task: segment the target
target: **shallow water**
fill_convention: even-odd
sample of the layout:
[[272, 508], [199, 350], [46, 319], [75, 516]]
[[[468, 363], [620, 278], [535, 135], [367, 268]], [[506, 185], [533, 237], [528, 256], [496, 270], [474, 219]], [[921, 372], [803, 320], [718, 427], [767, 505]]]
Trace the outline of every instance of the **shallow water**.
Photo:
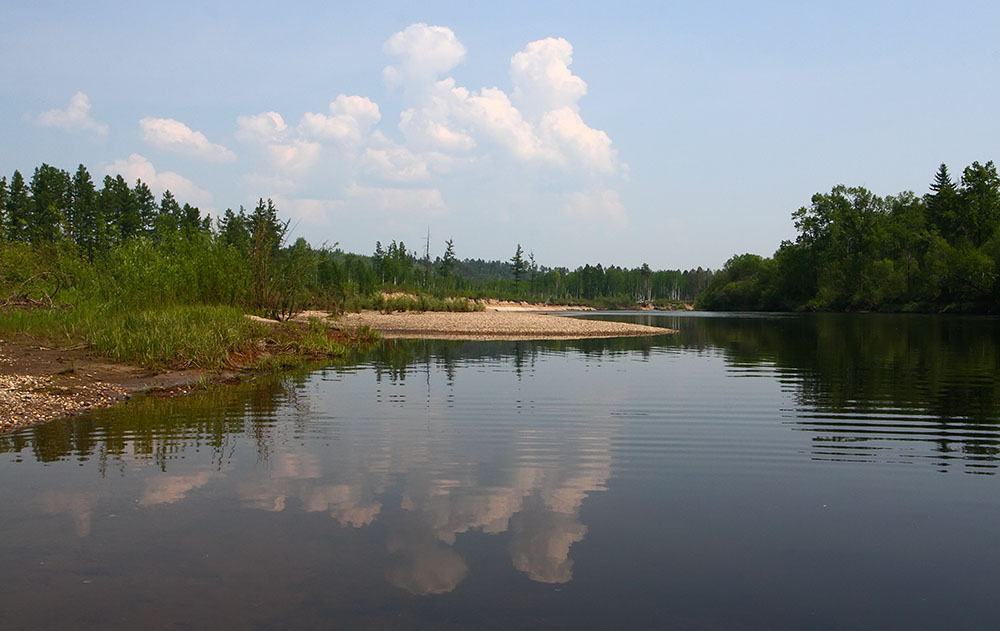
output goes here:
[[240, 627], [245, 628], [859, 628], [992, 628], [1000, 609], [992, 592], [1000, 577], [1000, 323], [992, 318], [796, 315], [618, 314], [604, 316], [678, 328], [676, 336], [564, 342], [395, 342], [353, 363], [174, 400], [137, 400], [119, 408], [0, 436], [0, 563], [5, 581], [0, 600], [4, 628]]

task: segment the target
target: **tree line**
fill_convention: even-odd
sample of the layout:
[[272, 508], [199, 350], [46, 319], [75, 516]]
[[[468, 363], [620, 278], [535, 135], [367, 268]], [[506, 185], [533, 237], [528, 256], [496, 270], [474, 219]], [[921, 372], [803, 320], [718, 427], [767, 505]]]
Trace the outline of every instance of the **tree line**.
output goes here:
[[1000, 312], [1000, 179], [993, 161], [983, 164], [976, 162], [965, 168], [956, 183], [945, 164], [940, 165], [926, 194], [921, 197], [909, 191], [883, 198], [862, 187], [835, 186], [830, 193], [816, 193], [809, 204], [791, 214], [799, 236], [793, 241], [784, 241], [771, 258], [748, 253], [732, 257], [715, 276], [697, 302], [700, 308], [716, 310], [869, 310], [939, 312], [945, 311]]
[[[335, 310], [378, 306], [380, 290], [422, 292], [440, 298], [456, 296], [561, 302], [581, 301], [606, 306], [625, 306], [662, 301], [691, 301], [707, 286], [712, 270], [653, 270], [647, 265], [630, 269], [590, 264], [574, 269], [538, 265], [533, 252], [525, 254], [520, 244], [510, 260], [458, 259], [453, 239], [446, 240], [444, 252], [430, 259], [430, 234], [421, 253], [401, 241], [376, 242], [372, 255], [346, 253], [336, 246], [314, 248], [302, 238], [286, 244], [289, 226], [271, 200], [260, 200], [254, 209], [226, 210], [214, 219], [165, 190], [158, 200], [141, 179], [131, 184], [120, 175], [106, 175], [99, 187], [83, 164], [73, 173], [42, 163], [28, 180], [16, 169], [10, 178], [0, 176], [0, 245], [6, 244], [0, 283], [11, 288], [34, 276], [62, 279], [55, 286], [64, 288], [92, 281], [86, 291], [97, 291], [103, 299], [130, 300], [138, 304], [197, 303], [230, 305], [281, 317], [310, 305]], [[33, 251], [59, 267], [58, 273], [40, 264], [24, 265], [24, 252]]]

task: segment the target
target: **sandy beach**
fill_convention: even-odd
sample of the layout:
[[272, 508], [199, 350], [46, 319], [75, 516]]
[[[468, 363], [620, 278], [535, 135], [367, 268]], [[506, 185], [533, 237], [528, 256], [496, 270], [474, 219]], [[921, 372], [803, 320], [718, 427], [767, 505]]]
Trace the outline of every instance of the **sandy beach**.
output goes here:
[[625, 323], [555, 316], [515, 307], [495, 309], [488, 306], [486, 311], [465, 313], [439, 312], [403, 312], [388, 314], [369, 312], [346, 314], [331, 322], [333, 327], [348, 328], [366, 325], [378, 331], [387, 338], [495, 340], [568, 339], [663, 335], [676, 332], [670, 329]]

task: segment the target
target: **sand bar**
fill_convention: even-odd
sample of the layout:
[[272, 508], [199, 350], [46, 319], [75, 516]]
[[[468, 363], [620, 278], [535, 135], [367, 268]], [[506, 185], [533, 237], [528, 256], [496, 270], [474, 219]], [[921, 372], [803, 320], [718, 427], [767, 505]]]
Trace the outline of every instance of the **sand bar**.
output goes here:
[[401, 312], [388, 314], [368, 312], [346, 314], [332, 322], [332, 326], [346, 328], [368, 325], [388, 338], [455, 339], [478, 340], [528, 340], [597, 338], [662, 335], [676, 332], [671, 329], [626, 323], [555, 316], [535, 312], [486, 310], [481, 312]]

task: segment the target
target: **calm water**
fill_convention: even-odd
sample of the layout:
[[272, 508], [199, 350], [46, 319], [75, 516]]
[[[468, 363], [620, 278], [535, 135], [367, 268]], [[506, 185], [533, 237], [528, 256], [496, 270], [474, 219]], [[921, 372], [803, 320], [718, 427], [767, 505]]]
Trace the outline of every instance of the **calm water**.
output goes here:
[[1000, 610], [1000, 321], [993, 319], [878, 316], [730, 316], [643, 314], [632, 319], [681, 329], [677, 336], [550, 343], [396, 342], [354, 363], [175, 400], [138, 400], [117, 408], [0, 437], [0, 618], [3, 628], [472, 628], [885, 629], [995, 628]]

